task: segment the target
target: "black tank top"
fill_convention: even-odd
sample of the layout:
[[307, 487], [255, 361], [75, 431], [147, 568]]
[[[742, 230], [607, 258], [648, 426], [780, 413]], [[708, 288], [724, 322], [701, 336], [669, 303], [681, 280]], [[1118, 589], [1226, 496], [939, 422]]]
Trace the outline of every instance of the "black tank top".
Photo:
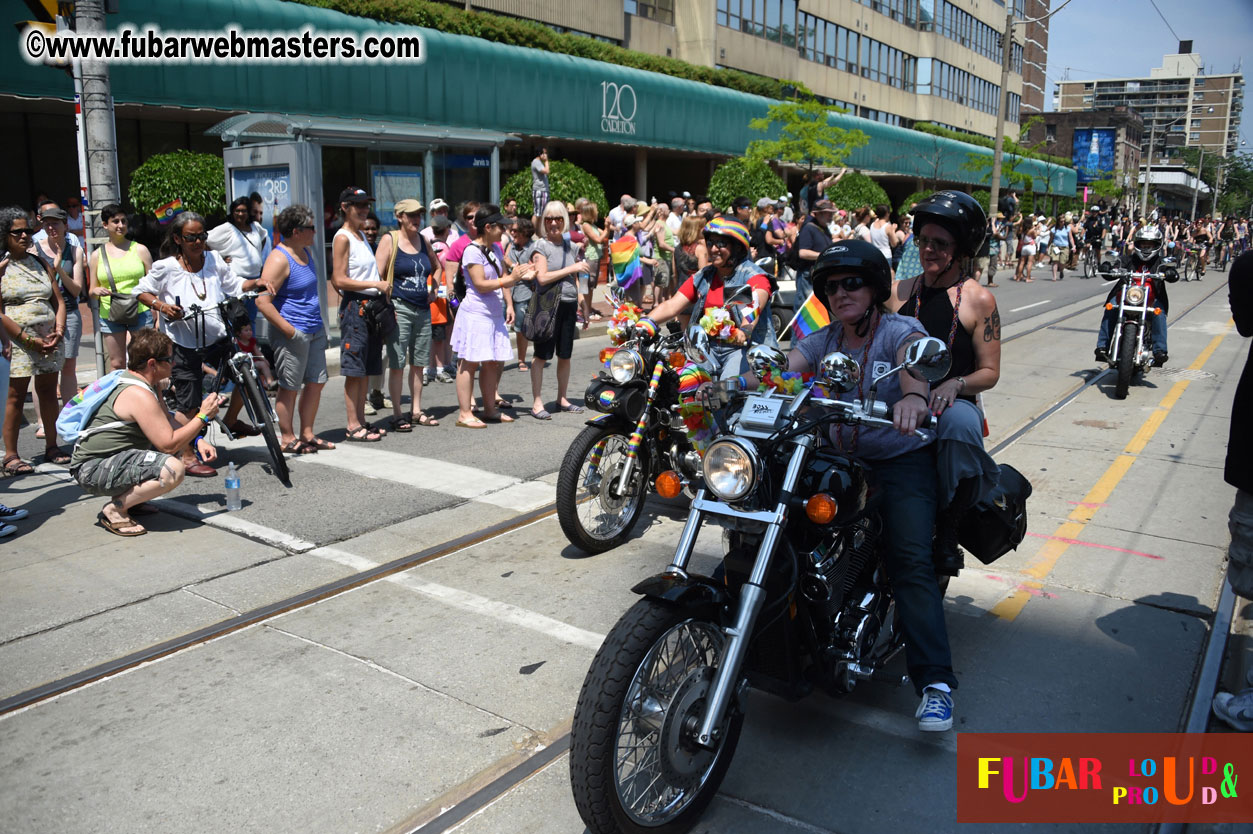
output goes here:
[[[954, 310], [946, 288], [928, 288], [925, 284], [921, 287], [920, 312], [915, 309], [915, 298], [911, 297], [899, 310], [899, 315], [917, 317], [929, 335], [940, 339], [947, 344], [954, 317]], [[953, 338], [951, 368], [944, 380], [973, 373], [977, 367], [974, 353], [972, 336], [959, 321]], [[964, 399], [974, 401], [973, 395], [959, 395]]]

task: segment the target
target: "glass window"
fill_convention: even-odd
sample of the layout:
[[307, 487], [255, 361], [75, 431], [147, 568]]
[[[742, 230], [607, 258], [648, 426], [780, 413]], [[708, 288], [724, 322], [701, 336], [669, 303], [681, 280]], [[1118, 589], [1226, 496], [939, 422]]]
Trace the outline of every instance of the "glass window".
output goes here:
[[728, 25], [728, 0], [717, 0], [716, 9], [716, 24], [724, 26]]
[[784, 46], [795, 46], [797, 41], [797, 0], [783, 0], [782, 5], [781, 34], [781, 40]]
[[781, 0], [764, 0], [765, 6], [765, 21], [766, 25], [765, 36], [768, 40], [780, 41], [780, 22]]

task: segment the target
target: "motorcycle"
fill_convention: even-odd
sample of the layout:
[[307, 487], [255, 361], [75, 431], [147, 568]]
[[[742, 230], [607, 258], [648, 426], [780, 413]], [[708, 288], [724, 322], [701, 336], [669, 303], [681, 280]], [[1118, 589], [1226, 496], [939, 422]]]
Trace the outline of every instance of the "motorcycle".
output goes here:
[[[951, 358], [943, 340], [925, 337], [909, 345], [904, 363], [875, 379], [865, 402], [825, 399], [812, 385], [794, 393], [739, 393], [737, 380], [715, 383], [723, 431], [703, 457], [699, 483], [672, 562], [666, 571], [636, 584], [632, 591], [643, 596], [613, 627], [589, 668], [575, 708], [571, 740], [571, 782], [577, 809], [592, 834], [687, 831], [713, 798], [731, 762], [742, 729], [746, 691], [750, 686], [795, 700], [819, 687], [833, 695], [845, 694], [866, 678], [904, 683], [884, 668], [905, 647], [882, 557], [882, 523], [868, 470], [851, 456], [820, 444], [830, 424], [893, 426], [888, 406], [873, 399], [877, 384], [901, 370], [935, 383], [946, 375]], [[708, 521], [724, 527], [725, 556], [712, 577], [688, 571], [699, 529]], [[857, 362], [841, 352], [823, 358], [814, 384], [845, 393], [856, 389], [861, 372]], [[786, 357], [776, 349], [758, 345], [749, 352], [750, 365], [761, 380], [786, 367]]]
[[[1173, 281], [1179, 277], [1172, 267], [1165, 266], [1161, 272], [1130, 271], [1122, 269], [1107, 270], [1101, 274], [1106, 281], [1120, 281], [1117, 291], [1117, 317], [1108, 351], [1110, 367], [1116, 370], [1115, 398], [1125, 399], [1135, 374], [1145, 375], [1153, 365], [1154, 350], [1149, 316], [1164, 315], [1162, 308], [1157, 306], [1153, 284], [1154, 279]], [[1111, 300], [1105, 304], [1105, 311], [1115, 309], [1115, 303]]]

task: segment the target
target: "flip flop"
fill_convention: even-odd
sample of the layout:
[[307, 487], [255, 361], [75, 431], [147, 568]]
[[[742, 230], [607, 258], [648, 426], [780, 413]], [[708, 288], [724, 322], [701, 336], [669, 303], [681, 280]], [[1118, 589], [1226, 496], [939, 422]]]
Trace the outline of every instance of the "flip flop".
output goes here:
[[147, 530], [132, 520], [128, 522], [113, 522], [109, 520], [102, 511], [98, 513], [98, 521], [103, 528], [116, 535], [122, 537], [136, 537], [146, 534]]
[[488, 426], [483, 421], [479, 420], [474, 422], [470, 422], [458, 419], [455, 424], [459, 427], [470, 429], [484, 429]]
[[417, 415], [410, 418], [412, 422], [419, 426], [428, 427], [439, 426], [439, 421], [424, 411]]
[[524, 362], [519, 362], [517, 369], [520, 372], [525, 372], [530, 370], [528, 363]]
[[303, 455], [308, 454], [313, 454], [317, 452], [317, 448], [311, 444], [308, 444], [300, 440], [296, 440], [281, 447], [281, 451], [285, 454]]
[[335, 444], [316, 436], [311, 440], [302, 441], [308, 445], [312, 445], [319, 450], [332, 450], [336, 448]]
[[538, 412], [533, 411], [535, 410], [530, 411], [530, 415], [534, 418], [540, 420], [551, 420], [551, 414], [546, 409], [542, 409]]
[[355, 430], [348, 433], [345, 439], [350, 442], [365, 442], [372, 443], [381, 441], [383, 436], [366, 427], [362, 426]]
[[58, 447], [48, 447], [45, 451], [45, 461], [52, 464], [61, 466], [68, 465], [71, 461], [71, 456], [63, 451]]

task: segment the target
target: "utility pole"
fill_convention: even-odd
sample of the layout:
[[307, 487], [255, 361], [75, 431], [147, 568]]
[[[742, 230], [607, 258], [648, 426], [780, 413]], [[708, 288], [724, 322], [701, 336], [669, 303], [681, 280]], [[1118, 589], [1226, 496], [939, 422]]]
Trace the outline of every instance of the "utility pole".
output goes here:
[[1008, 117], [1008, 104], [1009, 100], [1008, 79], [1011, 63], [1013, 15], [1012, 4], [1007, 4], [1008, 11], [1004, 30], [1002, 34], [1002, 63], [1000, 79], [1000, 89], [1001, 93], [996, 122], [993, 164], [991, 175], [989, 207], [990, 216], [994, 216], [999, 202], [1005, 123]]
[[1145, 178], [1142, 194], [1141, 209], [1140, 214], [1142, 219], [1147, 218], [1148, 213], [1147, 208], [1148, 196], [1152, 167], [1152, 156], [1155, 144], [1155, 133], [1157, 123], [1155, 119], [1151, 127], [1150, 138], [1148, 146], [1148, 151], [1146, 159]]
[[1191, 221], [1195, 223], [1199, 190], [1203, 182], [1202, 176], [1205, 150], [1203, 144], [1200, 147], [1200, 154], [1197, 172], [1197, 181], [1195, 185], [1191, 211]]

